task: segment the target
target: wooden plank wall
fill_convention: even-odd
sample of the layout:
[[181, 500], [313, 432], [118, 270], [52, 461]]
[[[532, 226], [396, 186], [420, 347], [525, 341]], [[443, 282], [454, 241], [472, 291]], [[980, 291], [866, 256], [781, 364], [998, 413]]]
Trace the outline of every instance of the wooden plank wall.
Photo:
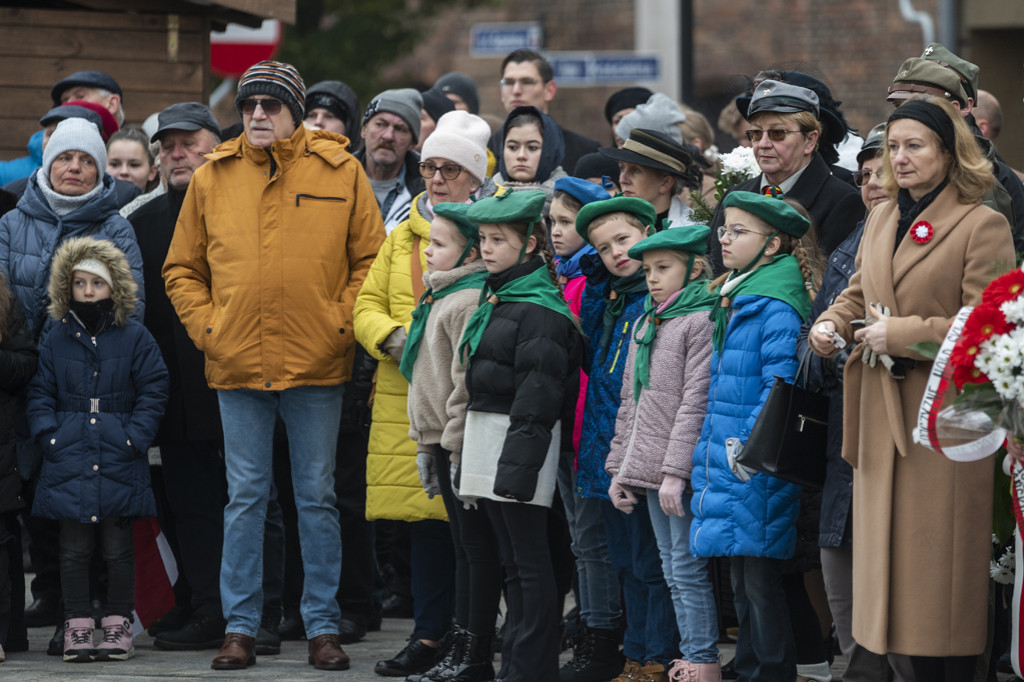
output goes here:
[[175, 102], [188, 101], [207, 102], [209, 95], [209, 46], [210, 20], [204, 15], [132, 14], [127, 13], [0, 8], [0, 103], [0, 161], [25, 156], [28, 138], [40, 128], [38, 120], [52, 105], [50, 90], [55, 82], [77, 71], [94, 70], [109, 73], [119, 84], [124, 94], [122, 103], [127, 123], [139, 125], [151, 114]]

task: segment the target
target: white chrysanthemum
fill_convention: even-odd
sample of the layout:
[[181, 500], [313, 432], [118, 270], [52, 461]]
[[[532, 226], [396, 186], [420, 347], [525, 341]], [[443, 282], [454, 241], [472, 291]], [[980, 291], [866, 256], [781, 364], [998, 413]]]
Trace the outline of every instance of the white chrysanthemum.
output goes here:
[[1000, 305], [1000, 310], [1006, 319], [1010, 322], [1019, 325], [1024, 324], [1024, 297], [1020, 297], [1006, 302]]
[[1024, 403], [1024, 328], [1017, 328], [1005, 334], [994, 335], [980, 344], [975, 363], [976, 367], [987, 375], [999, 396], [1005, 400], [1015, 400]]
[[1002, 584], [1011, 584], [1014, 582], [1015, 562], [1015, 554], [1013, 550], [1008, 547], [998, 561], [994, 560], [990, 562], [990, 575], [995, 582]]
[[745, 174], [748, 179], [757, 176], [761, 171], [755, 160], [752, 148], [740, 146], [729, 152], [718, 156], [723, 165], [723, 174], [734, 173], [740, 173]]

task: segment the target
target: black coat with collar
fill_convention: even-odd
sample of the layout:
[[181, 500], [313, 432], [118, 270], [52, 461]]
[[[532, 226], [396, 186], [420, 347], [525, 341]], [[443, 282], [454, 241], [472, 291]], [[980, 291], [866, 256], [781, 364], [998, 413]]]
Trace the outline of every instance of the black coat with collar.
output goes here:
[[[823, 258], [827, 258], [830, 253], [850, 235], [864, 216], [865, 210], [859, 191], [851, 185], [835, 177], [819, 153], [815, 152], [809, 164], [786, 197], [800, 202], [811, 216], [818, 236], [818, 242]], [[721, 257], [721, 245], [717, 237], [717, 228], [724, 224], [724, 207], [720, 202], [712, 219], [708, 245], [708, 251], [715, 277], [725, 272]], [[733, 187], [729, 191], [743, 191], [760, 192], [762, 174]]]

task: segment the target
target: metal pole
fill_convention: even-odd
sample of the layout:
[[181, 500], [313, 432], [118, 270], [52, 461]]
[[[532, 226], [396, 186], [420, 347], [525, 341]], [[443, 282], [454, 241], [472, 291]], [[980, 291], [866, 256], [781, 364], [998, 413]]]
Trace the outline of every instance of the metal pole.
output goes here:
[[693, 5], [692, 0], [680, 0], [679, 58], [680, 62], [680, 94], [682, 102], [692, 105], [695, 90], [693, 70], [694, 45], [693, 30]]

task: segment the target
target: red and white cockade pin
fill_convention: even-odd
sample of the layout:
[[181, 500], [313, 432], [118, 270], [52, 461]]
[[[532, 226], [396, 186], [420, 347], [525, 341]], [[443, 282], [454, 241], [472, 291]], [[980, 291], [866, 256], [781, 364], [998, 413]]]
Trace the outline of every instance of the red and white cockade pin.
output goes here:
[[934, 232], [932, 225], [926, 221], [921, 220], [913, 225], [910, 232], [913, 240], [919, 244], [924, 244], [928, 242], [932, 239]]

